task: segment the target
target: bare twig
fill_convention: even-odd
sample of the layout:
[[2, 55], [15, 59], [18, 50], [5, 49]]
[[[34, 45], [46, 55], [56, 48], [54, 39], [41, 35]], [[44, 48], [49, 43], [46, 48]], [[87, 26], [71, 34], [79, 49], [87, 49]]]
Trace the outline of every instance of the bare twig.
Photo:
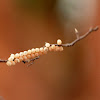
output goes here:
[[[39, 56], [33, 59], [31, 59], [30, 58], [30, 63], [31, 61], [34, 62], [35, 60], [41, 58]], [[29, 62], [29, 61], [22, 61], [24, 64]]]
[[31, 63], [27, 65], [28, 67], [31, 66], [34, 62], [36, 60], [40, 58], [40, 56], [39, 56], [35, 58], [30, 60], [31, 61], [22, 61], [25, 65], [25, 63], [29, 63], [29, 62]]
[[[71, 43], [61, 44], [63, 45], [53, 44], [57, 46], [70, 47], [74, 45], [79, 41], [83, 39], [89, 35], [91, 33], [98, 30], [100, 28], [97, 26], [94, 28], [90, 28], [89, 31], [84, 34], [85, 35], [79, 36], [78, 32], [79, 33], [77, 30], [77, 35], [76, 36], [77, 38], [73, 41]], [[53, 45], [52, 43], [51, 45]], [[76, 32], [75, 33], [76, 35]]]
[[5, 63], [9, 60], [1, 60], [0, 58], [0, 63]]
[[[57, 46], [70, 47], [74, 45], [79, 41], [83, 39], [89, 35], [91, 33], [98, 30], [100, 28], [97, 26], [94, 28], [90, 28], [89, 31], [84, 34], [85, 35], [79, 36], [79, 33], [77, 29], [75, 27], [75, 33], [77, 38], [73, 41], [71, 43], [61, 44], [63, 45], [54, 44], [55, 45]], [[31, 59], [31, 62], [28, 66], [32, 65], [35, 60], [40, 58], [38, 57], [40, 56], [37, 57], [33, 59]], [[0, 60], [1, 63], [5, 63], [9, 60]], [[22, 61], [23, 63], [27, 63], [29, 61]], [[50, 46], [53, 45], [53, 44], [50, 44]]]
[[100, 28], [98, 26], [94, 28], [90, 28], [88, 32], [85, 33], [85, 34], [81, 36], [77, 36], [77, 39], [70, 43], [64, 44], [62, 44], [62, 46], [67, 47], [73, 46], [75, 44], [79, 41], [83, 39], [89, 35], [91, 33], [98, 30]]

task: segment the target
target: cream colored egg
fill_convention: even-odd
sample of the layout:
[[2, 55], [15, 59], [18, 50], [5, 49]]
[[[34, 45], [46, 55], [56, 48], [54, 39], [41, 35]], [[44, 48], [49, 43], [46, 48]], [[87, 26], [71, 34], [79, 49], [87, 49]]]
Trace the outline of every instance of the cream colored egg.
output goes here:
[[23, 61], [23, 57], [19, 57], [20, 62]]
[[9, 66], [11, 66], [13, 64], [9, 61], [8, 60], [6, 64]]
[[31, 57], [32, 59], [35, 58], [35, 54], [31, 54]]
[[51, 47], [53, 50], [57, 47], [53, 44]]
[[48, 51], [48, 48], [46, 47], [44, 47], [44, 51]]
[[14, 61], [15, 63], [19, 63], [21, 61], [19, 59], [15, 59]]
[[37, 48], [34, 50], [38, 53], [40, 51], [39, 48]]
[[24, 51], [24, 55], [27, 55], [29, 53], [26, 51]]
[[64, 50], [63, 47], [59, 47], [61, 52], [62, 51]]
[[30, 59], [31, 57], [31, 55], [27, 55], [27, 58]]
[[59, 51], [60, 50], [58, 46], [57, 45], [55, 51]]
[[28, 50], [28, 54], [31, 54], [33, 52], [30, 50]]
[[46, 48], [47, 47], [50, 47], [50, 43], [45, 43]]
[[9, 56], [8, 61], [13, 61], [14, 59], [14, 57], [10, 57]]
[[62, 42], [59, 38], [57, 41], [58, 46], [59, 45], [63, 44], [62, 43]]
[[20, 54], [19, 56], [19, 53], [16, 53], [14, 57], [15, 58], [19, 58]]
[[24, 52], [20, 52], [19, 55], [22, 56], [24, 55]]
[[44, 50], [44, 48], [42, 46], [40, 49], [40, 52], [43, 52]]
[[50, 45], [49, 50], [49, 51], [53, 51], [52, 47]]
[[35, 53], [35, 49], [34, 48], [30, 51], [33, 53]]
[[17, 64], [13, 61], [10, 63], [13, 65]]
[[28, 59], [27, 56], [23, 56], [23, 59], [24, 61]]
[[10, 57], [14, 57], [14, 54], [11, 54]]
[[39, 53], [35, 53], [35, 56], [38, 57], [39, 55]]

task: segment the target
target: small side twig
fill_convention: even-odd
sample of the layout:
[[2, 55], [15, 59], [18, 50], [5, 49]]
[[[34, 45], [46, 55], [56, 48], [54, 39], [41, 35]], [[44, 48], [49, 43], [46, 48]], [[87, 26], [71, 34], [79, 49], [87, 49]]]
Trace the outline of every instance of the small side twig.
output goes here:
[[[30, 63], [31, 61], [34, 62], [35, 60], [40, 58], [40, 56], [37, 57], [33, 59], [31, 59], [30, 58]], [[29, 62], [29, 61], [22, 61], [24, 64]]]
[[40, 56], [39, 56], [35, 58], [30, 60], [31, 61], [24, 61], [23, 60], [24, 64], [29, 62], [31, 63], [27, 65], [28, 67], [32, 65], [34, 62], [36, 60], [40, 58]]
[[77, 38], [79, 38], [79, 33], [77, 29], [75, 27], [75, 33]]

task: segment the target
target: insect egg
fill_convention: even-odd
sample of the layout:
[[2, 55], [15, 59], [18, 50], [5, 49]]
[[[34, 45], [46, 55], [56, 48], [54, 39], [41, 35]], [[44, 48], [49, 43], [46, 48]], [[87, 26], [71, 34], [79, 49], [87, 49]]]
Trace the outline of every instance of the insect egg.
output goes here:
[[6, 64], [9, 66], [11, 66], [13, 64], [9, 61], [8, 60]]
[[35, 49], [34, 48], [30, 51], [33, 53], [35, 53]]
[[59, 45], [63, 44], [62, 43], [62, 42], [59, 38], [57, 41], [58, 46]]
[[40, 50], [42, 53], [44, 51], [43, 47], [41, 47]]
[[19, 54], [17, 52], [14, 57], [17, 58], [19, 58]]
[[31, 50], [28, 50], [28, 54], [31, 54]]
[[47, 47], [50, 47], [50, 43], [45, 43], [46, 48]]
[[37, 51], [35, 52], [39, 52], [40, 51], [39, 48], [34, 49]]
[[27, 55], [29, 53], [26, 51], [24, 51], [24, 55]]

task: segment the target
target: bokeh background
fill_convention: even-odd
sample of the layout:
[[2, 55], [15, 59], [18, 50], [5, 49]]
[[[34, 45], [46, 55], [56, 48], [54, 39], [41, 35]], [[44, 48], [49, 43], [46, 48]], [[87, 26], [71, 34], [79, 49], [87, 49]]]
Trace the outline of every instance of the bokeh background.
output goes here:
[[[2, 97], [6, 100], [100, 100], [100, 48], [99, 44], [100, 40], [100, 30], [96, 31], [98, 32], [93, 33], [83, 40], [79, 42], [75, 45], [73, 47], [65, 48], [63, 52], [53, 53], [48, 53], [48, 55], [41, 56], [39, 60], [35, 61], [33, 65], [29, 67], [25, 64], [21, 63], [14, 66], [9, 67], [4, 63], [0, 63], [0, 96], [0, 100], [3, 100]], [[11, 53], [14, 53], [30, 49], [34, 47], [39, 47], [43, 46], [45, 42], [55, 43], [59, 37], [65, 43], [73, 41], [76, 38], [74, 32], [74, 28], [78, 28], [80, 35], [81, 35], [88, 31], [88, 29], [92, 26], [100, 25], [100, 0], [0, 0], [0, 59], [7, 59]]]

